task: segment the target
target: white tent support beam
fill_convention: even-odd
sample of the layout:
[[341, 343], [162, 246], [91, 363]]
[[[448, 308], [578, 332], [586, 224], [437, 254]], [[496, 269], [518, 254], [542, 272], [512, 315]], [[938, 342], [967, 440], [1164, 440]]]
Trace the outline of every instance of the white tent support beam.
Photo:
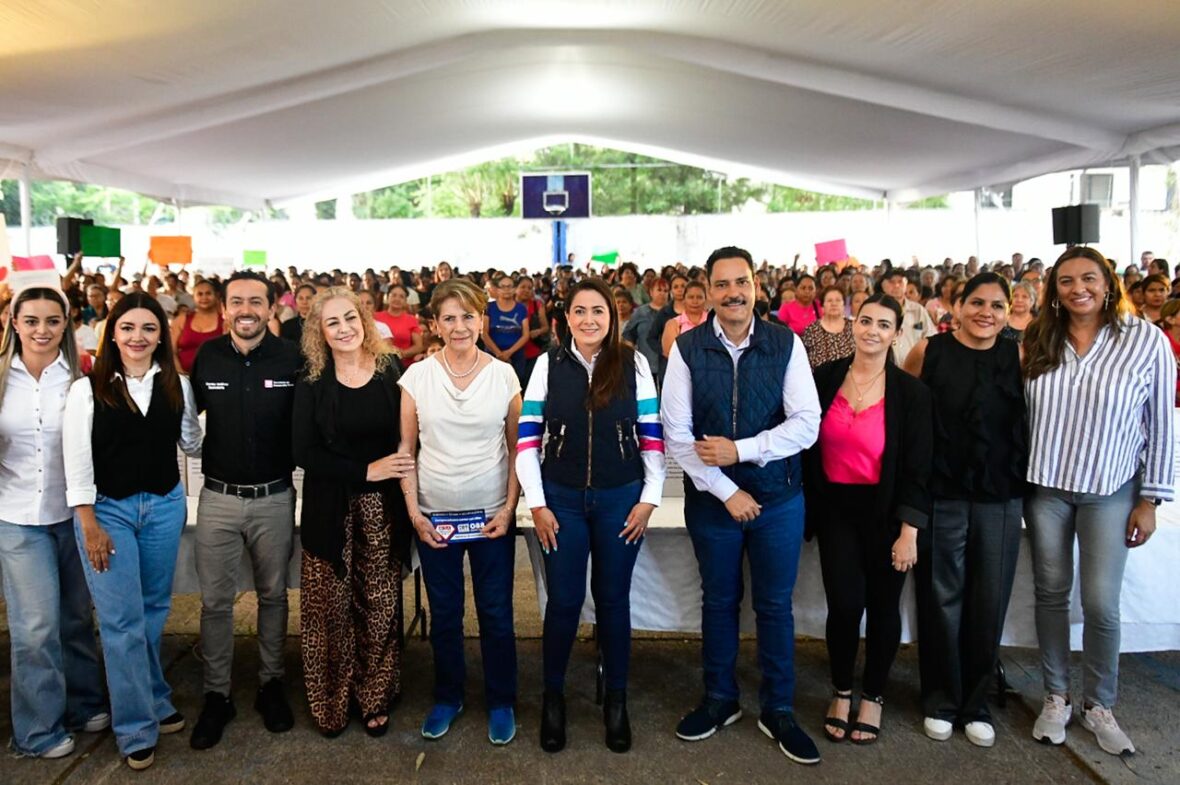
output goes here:
[[983, 190], [981, 186], [974, 189], [974, 196], [973, 215], [975, 256], [977, 261], [982, 262], [981, 243], [981, 204], [983, 197]]
[[29, 172], [30, 166], [26, 163], [22, 168], [19, 183], [19, 205], [26, 256], [31, 256], [31, 241], [32, 215], [31, 206], [31, 182]]
[[1130, 264], [1138, 264], [1139, 254], [1139, 208], [1140, 198], [1139, 194], [1140, 178], [1140, 158], [1137, 154], [1131, 157], [1129, 165], [1129, 214]]

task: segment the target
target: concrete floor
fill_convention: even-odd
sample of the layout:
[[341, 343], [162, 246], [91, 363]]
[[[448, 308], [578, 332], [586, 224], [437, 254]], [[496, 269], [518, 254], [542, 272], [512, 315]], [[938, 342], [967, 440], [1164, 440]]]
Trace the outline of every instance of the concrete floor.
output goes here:
[[[1004, 708], [994, 707], [998, 741], [990, 751], [972, 747], [959, 731], [949, 743], [934, 743], [921, 735], [916, 647], [903, 646], [894, 669], [880, 742], [870, 747], [831, 744], [821, 737], [821, 722], [828, 700], [827, 660], [822, 641], [799, 641], [797, 710], [802, 726], [815, 737], [825, 760], [817, 767], [802, 767], [788, 761], [756, 728], [758, 676], [753, 642], [743, 642], [739, 673], [746, 718], [713, 738], [699, 743], [680, 742], [672, 733], [678, 718], [695, 704], [700, 694], [699, 641], [676, 635], [635, 636], [629, 702], [636, 744], [629, 755], [613, 755], [603, 744], [600, 714], [594, 703], [594, 644], [588, 640], [577, 643], [568, 681], [569, 741], [566, 751], [551, 756], [537, 745], [540, 698], [540, 621], [529, 571], [518, 571], [516, 603], [520, 681], [517, 740], [503, 749], [488, 744], [477, 640], [468, 640], [469, 685], [467, 710], [447, 738], [429, 743], [417, 731], [430, 702], [432, 671], [429, 644], [416, 639], [407, 640], [402, 699], [394, 711], [392, 729], [383, 739], [369, 739], [356, 721], [341, 737], [328, 741], [314, 731], [303, 699], [297, 631], [298, 593], [293, 591], [291, 636], [287, 647], [290, 693], [296, 712], [296, 729], [280, 736], [267, 733], [252, 708], [256, 662], [253, 594], [243, 594], [236, 605], [235, 701], [239, 712], [219, 747], [199, 753], [188, 748], [188, 731], [162, 739], [153, 768], [136, 775], [121, 762], [111, 733], [80, 735], [76, 754], [58, 761], [22, 760], [0, 754], [0, 785], [75, 785], [128, 782], [215, 785], [230, 783], [681, 783], [692, 785], [802, 781], [821, 783], [1087, 783], [1180, 783], [1180, 652], [1123, 656], [1118, 717], [1140, 751], [1125, 760], [1103, 754], [1089, 733], [1073, 725], [1065, 747], [1044, 747], [1029, 738], [1041, 694], [1036, 651], [1009, 648], [1002, 653], [1014, 693]], [[201, 707], [201, 669], [196, 649], [200, 598], [177, 595], [164, 644], [164, 660], [178, 707], [193, 723]], [[0, 740], [10, 737], [8, 639], [0, 616]], [[476, 635], [477, 627], [469, 608], [468, 631]]]

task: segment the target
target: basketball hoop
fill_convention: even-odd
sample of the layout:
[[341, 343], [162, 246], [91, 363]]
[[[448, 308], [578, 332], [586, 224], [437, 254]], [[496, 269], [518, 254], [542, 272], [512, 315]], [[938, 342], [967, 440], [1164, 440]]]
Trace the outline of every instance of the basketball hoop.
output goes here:
[[565, 212], [569, 206], [569, 193], [563, 190], [561, 191], [545, 191], [542, 196], [542, 208], [549, 214], [556, 217]]

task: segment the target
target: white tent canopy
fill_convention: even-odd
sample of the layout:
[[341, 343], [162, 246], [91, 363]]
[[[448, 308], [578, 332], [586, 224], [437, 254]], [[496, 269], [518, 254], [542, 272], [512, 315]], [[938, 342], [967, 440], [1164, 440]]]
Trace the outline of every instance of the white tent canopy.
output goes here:
[[367, 190], [525, 146], [572, 140], [602, 144], [819, 190], [899, 201], [1091, 165], [1180, 159], [1180, 2], [1141, 0], [1131, 5], [1070, 0], [987, 3], [976, 0], [517, 0], [334, 0], [207, 0], [200, 2], [5, 0], [0, 9], [0, 176], [69, 179], [121, 187], [185, 203], [220, 203], [256, 207]]

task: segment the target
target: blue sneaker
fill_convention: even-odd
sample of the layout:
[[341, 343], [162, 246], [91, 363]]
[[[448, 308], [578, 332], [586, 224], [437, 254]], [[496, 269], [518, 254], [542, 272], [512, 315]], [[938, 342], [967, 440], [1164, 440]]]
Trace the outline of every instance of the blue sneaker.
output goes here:
[[462, 704], [457, 705], [441, 704], [435, 704], [431, 709], [421, 728], [421, 735], [428, 739], [438, 739], [446, 734], [454, 721], [463, 710]]
[[686, 741], [698, 741], [711, 737], [719, 730], [741, 719], [742, 715], [739, 703], [735, 700], [729, 701], [706, 697], [697, 708], [681, 719], [676, 730], [676, 737]]
[[489, 731], [488, 736], [493, 745], [505, 745], [511, 742], [516, 734], [516, 726], [513, 707], [502, 707], [490, 710], [488, 723]]

